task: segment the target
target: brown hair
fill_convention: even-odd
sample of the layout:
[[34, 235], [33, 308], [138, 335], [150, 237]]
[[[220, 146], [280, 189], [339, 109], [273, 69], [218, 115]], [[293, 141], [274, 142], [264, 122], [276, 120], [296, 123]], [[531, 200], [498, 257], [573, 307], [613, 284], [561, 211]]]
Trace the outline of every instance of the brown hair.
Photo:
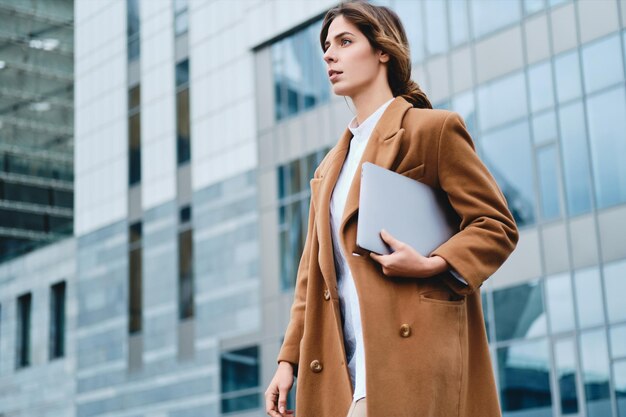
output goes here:
[[396, 13], [385, 6], [376, 6], [364, 1], [350, 1], [342, 3], [328, 11], [324, 18], [320, 34], [320, 42], [323, 52], [330, 23], [340, 15], [358, 28], [368, 40], [373, 49], [378, 49], [388, 54], [390, 58], [387, 64], [387, 77], [390, 88], [394, 97], [401, 96], [415, 107], [422, 108], [432, 108], [432, 104], [416, 82], [411, 79], [411, 61], [408, 41], [404, 27]]

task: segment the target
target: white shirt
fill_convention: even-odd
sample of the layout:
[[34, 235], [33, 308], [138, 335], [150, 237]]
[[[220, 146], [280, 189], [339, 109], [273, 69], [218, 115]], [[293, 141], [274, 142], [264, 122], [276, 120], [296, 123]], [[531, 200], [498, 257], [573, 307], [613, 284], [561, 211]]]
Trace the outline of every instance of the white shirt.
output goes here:
[[[330, 215], [335, 266], [337, 272], [338, 292], [342, 314], [342, 322], [346, 354], [351, 381], [354, 388], [353, 400], [355, 401], [366, 396], [365, 387], [365, 362], [360, 310], [358, 297], [352, 275], [339, 241], [339, 230], [341, 219], [346, 203], [347, 195], [365, 148], [373, 130], [386, 108], [393, 101], [393, 97], [381, 106], [357, 127], [356, 117], [353, 118], [348, 126], [353, 135], [348, 152], [332, 194], [330, 202]], [[449, 269], [458, 279], [467, 284], [454, 270]]]

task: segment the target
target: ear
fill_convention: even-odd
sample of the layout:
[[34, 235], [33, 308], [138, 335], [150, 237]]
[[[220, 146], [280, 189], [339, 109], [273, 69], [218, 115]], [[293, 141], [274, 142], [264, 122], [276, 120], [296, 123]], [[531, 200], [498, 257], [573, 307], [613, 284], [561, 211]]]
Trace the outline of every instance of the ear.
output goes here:
[[378, 53], [379, 57], [379, 61], [383, 63], [387, 63], [388, 62], [390, 58], [389, 54], [379, 50]]

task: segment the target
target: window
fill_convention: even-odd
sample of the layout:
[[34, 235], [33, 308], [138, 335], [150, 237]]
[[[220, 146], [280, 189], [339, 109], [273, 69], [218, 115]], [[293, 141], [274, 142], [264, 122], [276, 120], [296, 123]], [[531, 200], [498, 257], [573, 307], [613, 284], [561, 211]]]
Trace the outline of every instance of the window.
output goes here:
[[626, 309], [624, 305], [623, 295], [626, 290], [626, 259], [618, 261], [605, 264], [603, 268], [605, 284], [607, 309], [609, 322], [613, 323], [626, 321]]
[[577, 309], [579, 326], [583, 328], [600, 325], [604, 323], [603, 303], [602, 296], [602, 290], [600, 280], [600, 270], [596, 267], [585, 268], [574, 272], [576, 304]]
[[139, 33], [140, 27], [139, 4], [139, 0], [127, 0], [127, 42], [128, 60], [130, 61], [138, 58], [140, 51], [140, 42]]
[[494, 291], [493, 296], [494, 309], [496, 332], [496, 339], [499, 341], [505, 341], [513, 339], [520, 339], [546, 335], [546, 321], [544, 308], [541, 291], [541, 282], [536, 280], [534, 281], [511, 287]]
[[22, 368], [30, 365], [30, 338], [31, 316], [31, 292], [18, 297], [17, 302], [17, 315], [16, 338], [16, 368]]
[[257, 345], [245, 348], [221, 353], [221, 392], [222, 396], [221, 405], [221, 412], [226, 413], [259, 408], [261, 404], [259, 354], [259, 349]]
[[139, 333], [142, 329], [142, 222], [133, 223], [129, 228], [129, 333]]
[[188, 29], [188, 0], [174, 0], [174, 11], [175, 15], [174, 19], [175, 35], [178, 36], [187, 33]]
[[177, 131], [177, 160], [178, 164], [190, 161], [190, 126], [189, 81], [189, 60], [185, 59], [176, 65], [176, 109]]
[[179, 277], [178, 281], [179, 309], [179, 317], [181, 320], [190, 318], [194, 316], [194, 301], [193, 258], [193, 240], [191, 222], [191, 207], [187, 206], [180, 210], [180, 223], [178, 237], [178, 247]]
[[626, 141], [624, 135], [626, 131], [626, 91], [624, 85], [588, 98], [588, 113], [591, 154], [597, 205], [600, 210], [626, 202]]
[[66, 288], [65, 282], [60, 282], [60, 283], [53, 285], [50, 292], [50, 318], [49, 341], [49, 357], [52, 359], [63, 357], [65, 352], [65, 310]]
[[275, 97], [275, 119], [278, 121], [328, 101], [330, 97], [330, 85], [327, 78], [326, 65], [323, 59], [323, 54], [319, 42], [319, 31], [321, 22], [318, 21], [303, 29], [275, 43], [271, 47]]
[[574, 307], [570, 273], [566, 272], [546, 278], [546, 296], [549, 315], [551, 328], [551, 332], [555, 333], [574, 330]]
[[515, 343], [510, 346], [502, 347], [497, 350], [499, 385], [502, 410], [506, 412], [527, 411], [526, 413], [519, 413], [519, 415], [552, 416], [552, 407], [550, 381], [550, 365], [547, 339], [542, 339], [538, 341]]
[[279, 229], [281, 276], [281, 289], [293, 288], [295, 282], [298, 268], [306, 237], [308, 222], [308, 214], [310, 199], [309, 181], [313, 176], [315, 170], [329, 149], [327, 148], [281, 166], [277, 169], [279, 201], [278, 213], [279, 217]]
[[605, 329], [584, 332], [580, 336], [580, 342], [581, 358], [587, 410], [587, 417], [602, 417], [611, 415], [609, 376], [609, 361], [608, 356]]
[[555, 352], [555, 361], [558, 383], [558, 387], [560, 395], [560, 402], [561, 414], [565, 415], [578, 413], [578, 401], [576, 371], [576, 363], [575, 344], [573, 340], [569, 338], [555, 342], [554, 348]]
[[141, 130], [140, 107], [140, 85], [138, 84], [129, 90], [129, 96], [128, 105], [129, 109], [128, 114], [128, 145], [129, 149], [128, 166], [129, 185], [133, 185], [141, 181]]

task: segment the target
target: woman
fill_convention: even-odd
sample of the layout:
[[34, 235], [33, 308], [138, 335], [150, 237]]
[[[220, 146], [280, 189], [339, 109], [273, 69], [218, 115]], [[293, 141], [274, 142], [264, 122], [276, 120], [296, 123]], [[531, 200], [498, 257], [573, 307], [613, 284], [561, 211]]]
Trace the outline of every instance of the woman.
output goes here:
[[[411, 68], [407, 37], [398, 16], [392, 10], [360, 1], [342, 4], [330, 10], [324, 18], [320, 39], [334, 94], [351, 97], [357, 113], [340, 139], [316, 169], [312, 183], [307, 237], [298, 270], [290, 322], [278, 358], [278, 369], [265, 394], [267, 414], [274, 417], [294, 414], [286, 409], [286, 397], [297, 375], [296, 416], [301, 417], [385, 416], [394, 417], [488, 417], [501, 416], [483, 319], [479, 286], [508, 258], [518, 242], [518, 230], [502, 193], [485, 165], [480, 161], [462, 118], [456, 112], [434, 109], [425, 95], [410, 78]], [[356, 246], [361, 164], [368, 161], [445, 191], [460, 220], [459, 232], [429, 254], [422, 254], [382, 230], [381, 237], [394, 249], [390, 255], [369, 254]]]

